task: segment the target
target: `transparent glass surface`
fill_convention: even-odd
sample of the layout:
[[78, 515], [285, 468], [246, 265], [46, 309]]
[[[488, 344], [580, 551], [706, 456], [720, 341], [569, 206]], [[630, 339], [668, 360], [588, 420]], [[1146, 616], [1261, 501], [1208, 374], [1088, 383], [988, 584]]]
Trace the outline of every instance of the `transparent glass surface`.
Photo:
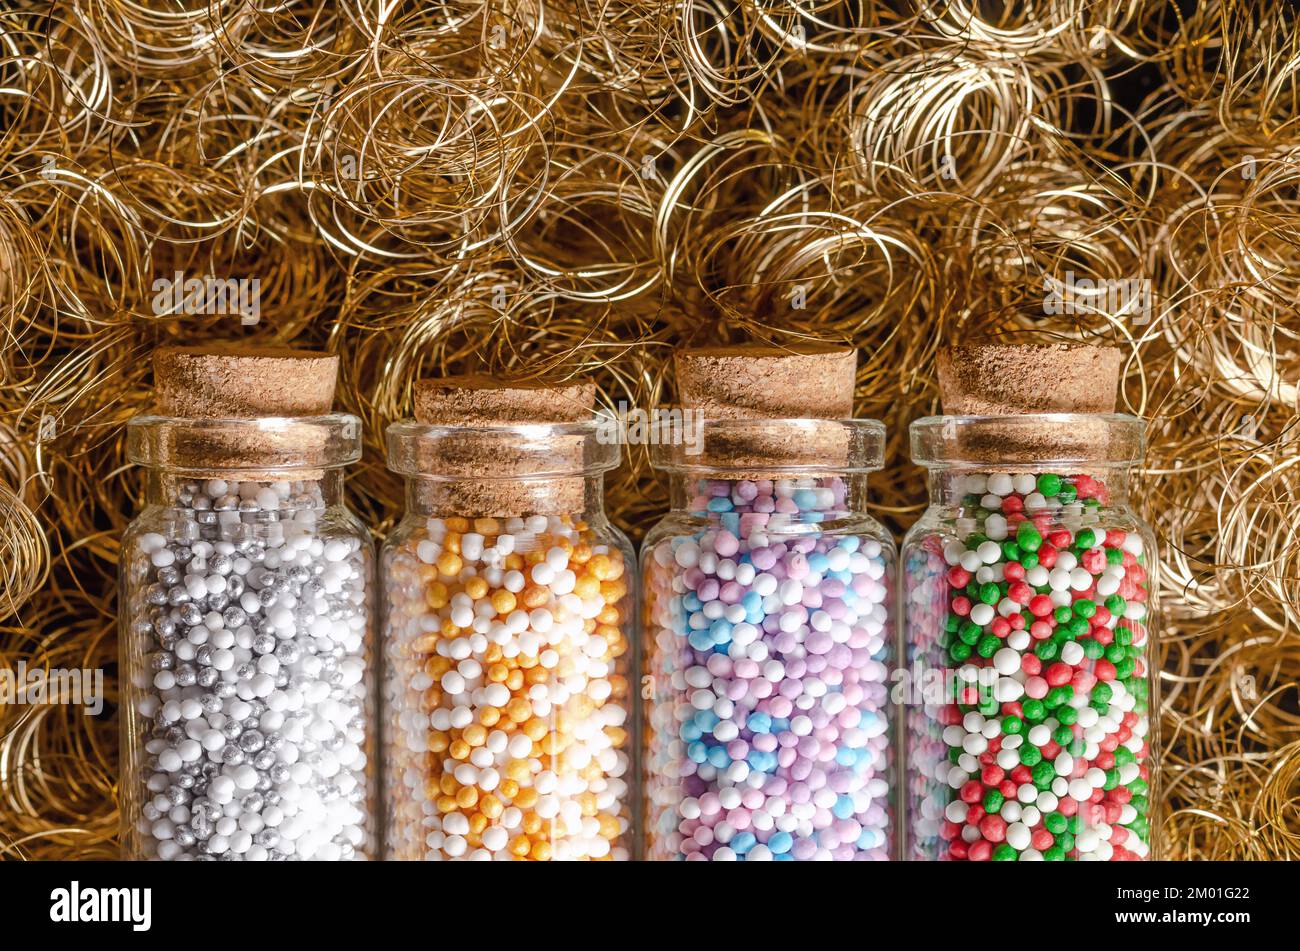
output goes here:
[[368, 531], [342, 503], [342, 474], [338, 468], [202, 472], [200, 458], [186, 458], [186, 475], [151, 467], [145, 506], [123, 537], [120, 565], [122, 708], [122, 845], [125, 858], [175, 860], [340, 860], [372, 857], [376, 848], [375, 689], [371, 638], [373, 550]]
[[1142, 457], [1142, 421], [1123, 416], [936, 417], [913, 424], [913, 456], [929, 473], [930, 505], [902, 543], [903, 671], [911, 688], [903, 713], [906, 766], [905, 856], [917, 860], [974, 861], [1118, 861], [1156, 858], [1158, 716], [1155, 637], [1155, 539], [1128, 503], [1132, 465]]
[[[653, 860], [886, 860], [895, 847], [895, 751], [888, 681], [893, 661], [894, 544], [887, 531], [865, 512], [866, 472], [879, 467], [884, 428], [871, 421], [749, 420], [707, 423], [706, 459], [693, 461], [678, 447], [657, 448], [653, 461], [671, 473], [672, 511], [648, 535], [642, 548], [643, 608], [642, 692], [644, 856]], [[718, 468], [719, 455], [743, 453], [751, 446], [782, 446], [771, 474]], [[838, 452], [818, 466], [803, 438], [811, 433]]]
[[[385, 593], [384, 664], [385, 855], [398, 860], [628, 860], [635, 842], [633, 698], [635, 577], [630, 543], [605, 518], [601, 473], [618, 461], [617, 446], [599, 444], [593, 424], [515, 427], [436, 427], [402, 422], [389, 429], [390, 468], [407, 474], [407, 511], [382, 550], [381, 571]], [[479, 515], [490, 500], [495, 515]]]

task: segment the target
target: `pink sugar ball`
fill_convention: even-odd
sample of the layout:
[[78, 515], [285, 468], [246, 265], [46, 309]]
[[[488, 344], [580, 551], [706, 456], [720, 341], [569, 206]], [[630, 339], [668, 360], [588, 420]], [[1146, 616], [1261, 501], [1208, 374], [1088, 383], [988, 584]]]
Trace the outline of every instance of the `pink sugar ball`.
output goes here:
[[717, 677], [729, 676], [732, 670], [733, 664], [732, 660], [725, 654], [716, 653], [711, 655], [706, 663], [706, 667], [710, 673]]

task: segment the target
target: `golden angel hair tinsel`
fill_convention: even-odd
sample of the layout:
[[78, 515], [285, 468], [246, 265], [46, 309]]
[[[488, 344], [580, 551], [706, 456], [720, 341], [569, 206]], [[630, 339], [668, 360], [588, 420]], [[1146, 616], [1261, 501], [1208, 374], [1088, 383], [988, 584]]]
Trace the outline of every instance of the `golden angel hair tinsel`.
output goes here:
[[[595, 376], [608, 406], [671, 402], [670, 348], [684, 342], [842, 340], [862, 348], [857, 411], [888, 423], [890, 456], [873, 489], [879, 514], [901, 531], [924, 505], [924, 482], [906, 457], [906, 424], [938, 407], [933, 358], [938, 345], [975, 337], [1107, 341], [1126, 350], [1125, 407], [1150, 419], [1150, 456], [1138, 482], [1140, 502], [1162, 538], [1167, 842], [1174, 858], [1300, 858], [1300, 313], [1300, 49], [1285, 2], [1179, 3], [1060, 0], [1044, 3], [657, 0], [470, 2], [347, 0], [8, 0], [0, 27], [0, 666], [106, 669], [108, 698], [99, 717], [72, 706], [0, 706], [0, 854], [13, 859], [115, 856], [115, 574], [120, 534], [140, 503], [141, 475], [124, 462], [123, 423], [148, 403], [151, 348], [223, 338], [327, 347], [342, 356], [341, 404], [366, 420], [367, 456], [348, 479], [354, 506], [383, 534], [401, 508], [400, 483], [383, 468], [381, 428], [410, 410], [410, 380], [424, 374], [477, 370]], [[261, 321], [247, 328], [236, 314], [176, 314], [158, 300], [156, 281], [176, 275], [258, 280]], [[666, 496], [638, 446], [608, 484], [611, 512], [637, 538], [663, 510]], [[1050, 286], [1138, 280], [1147, 306], [1081, 290], [1068, 314], [1043, 306]]]

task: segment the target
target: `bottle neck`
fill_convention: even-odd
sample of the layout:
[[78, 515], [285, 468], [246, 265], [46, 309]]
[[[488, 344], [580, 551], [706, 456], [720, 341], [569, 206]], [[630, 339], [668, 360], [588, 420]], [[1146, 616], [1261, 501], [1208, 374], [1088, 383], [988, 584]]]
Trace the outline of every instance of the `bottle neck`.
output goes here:
[[[288, 469], [273, 473], [247, 473], [248, 477], [238, 477], [236, 473], [226, 472], [180, 474], [156, 467], [149, 467], [145, 493], [145, 504], [170, 508], [194, 509], [199, 512], [213, 512], [217, 519], [255, 518], [260, 514], [282, 508], [292, 510], [330, 507], [343, 503], [343, 473], [341, 469]], [[269, 504], [273, 493], [277, 501], [274, 509]]]
[[693, 517], [718, 518], [728, 513], [777, 517], [792, 523], [827, 521], [866, 511], [868, 478], [863, 473], [827, 472], [812, 476], [765, 478], [741, 478], [745, 473], [730, 474], [722, 472], [705, 477], [697, 473], [672, 472], [669, 476], [670, 502], [673, 512]]
[[1013, 509], [1018, 505], [1027, 515], [1035, 512], [1093, 508], [1119, 508], [1129, 506], [1130, 465], [1095, 463], [1083, 468], [1057, 469], [1036, 469], [1019, 466], [1014, 471], [985, 464], [930, 469], [928, 480], [930, 505], [971, 512], [981, 509], [1006, 511], [1008, 498]]
[[452, 480], [425, 476], [408, 476], [405, 480], [406, 513], [420, 517], [525, 518], [536, 515], [573, 517], [596, 527], [605, 523], [603, 472], [591, 474], [541, 479]]

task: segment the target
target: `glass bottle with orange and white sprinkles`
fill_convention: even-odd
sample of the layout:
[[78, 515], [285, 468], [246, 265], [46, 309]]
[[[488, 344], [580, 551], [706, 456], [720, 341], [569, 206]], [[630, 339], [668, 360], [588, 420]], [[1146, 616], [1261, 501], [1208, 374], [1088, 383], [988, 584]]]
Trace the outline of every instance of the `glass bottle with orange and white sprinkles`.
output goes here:
[[630, 545], [603, 513], [602, 474], [618, 462], [618, 447], [602, 441], [592, 414], [595, 388], [588, 384], [538, 386], [462, 376], [416, 384], [416, 420], [393, 424], [387, 433], [390, 469], [407, 476], [407, 512], [382, 551], [386, 614], [383, 630], [386, 858], [403, 860], [623, 860], [631, 858], [633, 808], [631, 686], [633, 598]]

